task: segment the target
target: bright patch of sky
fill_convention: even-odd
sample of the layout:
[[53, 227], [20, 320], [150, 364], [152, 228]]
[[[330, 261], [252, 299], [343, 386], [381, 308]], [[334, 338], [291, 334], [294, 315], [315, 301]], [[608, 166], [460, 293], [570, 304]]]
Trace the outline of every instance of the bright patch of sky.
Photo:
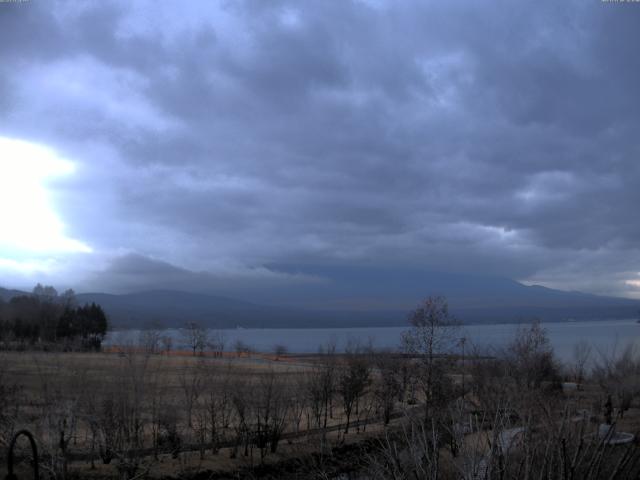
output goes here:
[[81, 241], [70, 237], [65, 232], [65, 226], [52, 201], [50, 188], [55, 180], [73, 174], [75, 165], [70, 161], [59, 157], [54, 151], [41, 145], [4, 137], [0, 137], [0, 216], [2, 225], [0, 239], [0, 268], [27, 272], [48, 269], [51, 263], [51, 257], [60, 254], [92, 251], [90, 247]]

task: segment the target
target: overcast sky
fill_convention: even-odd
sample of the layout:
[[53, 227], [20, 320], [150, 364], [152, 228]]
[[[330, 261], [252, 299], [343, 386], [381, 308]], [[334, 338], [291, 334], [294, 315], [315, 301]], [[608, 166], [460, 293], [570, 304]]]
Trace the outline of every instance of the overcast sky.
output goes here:
[[132, 1], [62, 2], [31, 0], [0, 5], [0, 285], [25, 287], [39, 281], [80, 290], [126, 291], [161, 286], [216, 291], [216, 285], [313, 284], [326, 281], [317, 268], [357, 268], [369, 264], [401, 272], [407, 268], [497, 275], [553, 287], [640, 298], [640, 3], [606, 3], [598, 0], [506, 1], [228, 1], [214, 2]]

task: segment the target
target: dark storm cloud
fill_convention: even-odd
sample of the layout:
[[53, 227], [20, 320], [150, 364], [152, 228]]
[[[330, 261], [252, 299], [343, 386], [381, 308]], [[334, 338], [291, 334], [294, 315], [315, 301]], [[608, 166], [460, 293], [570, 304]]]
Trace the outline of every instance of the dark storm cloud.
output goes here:
[[[32, 2], [0, 5], [0, 90], [1, 134], [48, 144], [81, 166], [56, 204], [71, 233], [108, 258], [124, 256], [130, 267], [122, 270], [122, 259], [103, 263], [109, 274], [131, 288], [165, 279], [163, 284], [217, 288], [208, 276], [260, 277], [260, 283], [288, 275], [265, 265], [360, 265], [374, 263], [388, 267], [485, 272], [605, 293], [639, 294], [633, 283], [640, 269], [640, 225], [633, 213], [640, 203], [638, 147], [640, 64], [635, 50], [640, 41], [640, 6], [594, 2], [478, 3], [468, 2], [300, 2], [277, 1], [170, 4], [132, 2], [58, 3]], [[143, 268], [130, 254], [152, 257], [176, 266], [170, 274]]]

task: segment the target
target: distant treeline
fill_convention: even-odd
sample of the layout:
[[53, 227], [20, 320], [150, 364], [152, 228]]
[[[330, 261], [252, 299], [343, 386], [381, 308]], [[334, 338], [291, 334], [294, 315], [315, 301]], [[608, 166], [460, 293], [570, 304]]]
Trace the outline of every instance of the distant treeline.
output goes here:
[[19, 349], [39, 347], [44, 348], [53, 347], [68, 350], [99, 350], [108, 328], [108, 320], [101, 306], [94, 303], [78, 306], [73, 290], [68, 290], [59, 295], [55, 288], [38, 284], [30, 295], [15, 296], [7, 302], [0, 299], [0, 346], [9, 349]]

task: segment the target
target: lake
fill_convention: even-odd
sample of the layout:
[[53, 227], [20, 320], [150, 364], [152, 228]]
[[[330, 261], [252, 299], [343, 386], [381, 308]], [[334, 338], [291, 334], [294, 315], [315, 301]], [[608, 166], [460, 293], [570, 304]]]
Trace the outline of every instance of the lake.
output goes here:
[[[302, 353], [316, 353], [320, 345], [326, 345], [330, 342], [335, 343], [338, 351], [343, 351], [348, 342], [355, 341], [364, 344], [371, 343], [375, 348], [386, 349], [394, 349], [400, 346], [402, 333], [408, 328], [400, 327], [373, 327], [367, 328], [271, 329], [237, 329], [215, 330], [223, 335], [226, 350], [233, 350], [235, 342], [241, 341], [256, 351], [268, 352], [273, 350], [274, 345], [284, 345], [289, 352]], [[583, 321], [556, 323], [542, 323], [558, 357], [564, 360], [571, 359], [574, 347], [579, 342], [588, 342], [593, 348], [594, 354], [620, 351], [630, 344], [640, 344], [640, 325], [635, 319], [625, 320]], [[471, 345], [484, 349], [488, 347], [502, 347], [511, 340], [518, 328], [518, 324], [488, 324], [484, 325], [464, 325], [456, 335], [468, 338], [466, 350], [471, 351]], [[110, 332], [105, 341], [106, 345], [115, 344], [136, 343], [140, 332], [136, 330]], [[168, 329], [163, 333], [174, 338], [174, 348], [186, 348], [180, 329]]]

